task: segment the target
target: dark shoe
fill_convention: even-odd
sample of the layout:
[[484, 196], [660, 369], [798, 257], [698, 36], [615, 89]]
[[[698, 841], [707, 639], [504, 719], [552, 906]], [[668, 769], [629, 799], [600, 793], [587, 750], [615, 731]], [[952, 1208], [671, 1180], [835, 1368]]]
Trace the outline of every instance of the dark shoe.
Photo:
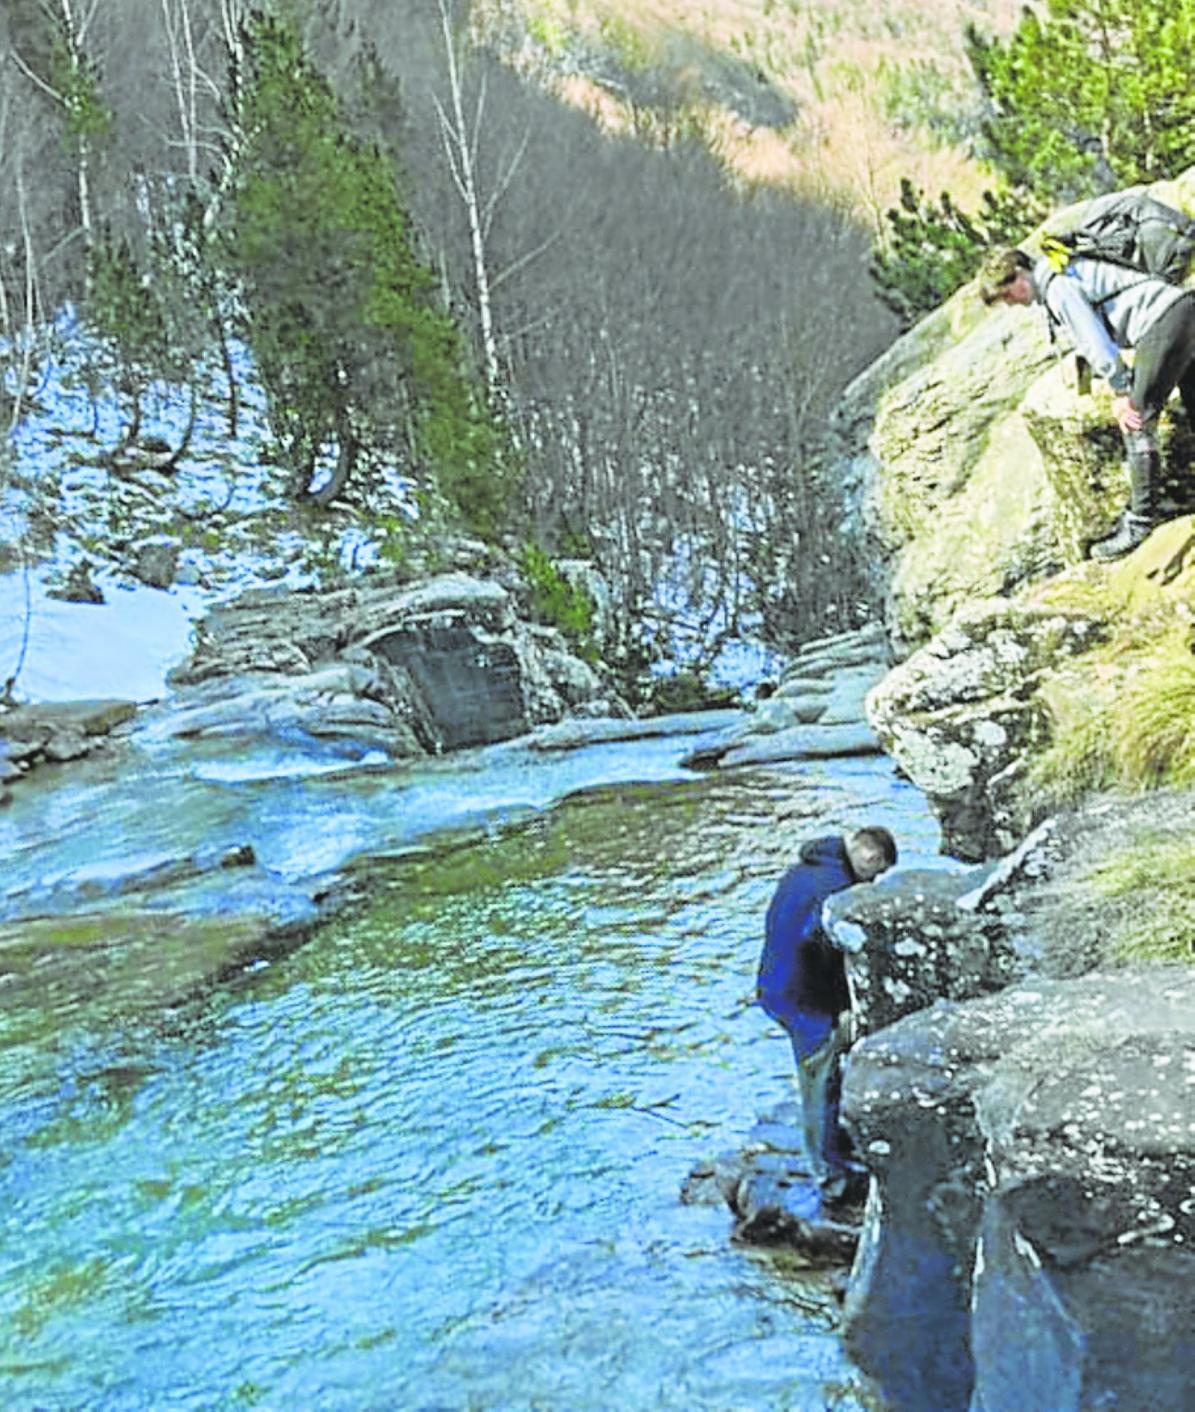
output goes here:
[[1104, 561], [1117, 559], [1130, 553], [1145, 541], [1156, 526], [1162, 522], [1162, 517], [1143, 515], [1127, 509], [1122, 514], [1111, 532], [1106, 536], [1092, 543], [1088, 552], [1091, 558]]
[[851, 1161], [834, 1168], [820, 1184], [825, 1205], [834, 1208], [857, 1205], [866, 1197], [871, 1173], [859, 1163]]

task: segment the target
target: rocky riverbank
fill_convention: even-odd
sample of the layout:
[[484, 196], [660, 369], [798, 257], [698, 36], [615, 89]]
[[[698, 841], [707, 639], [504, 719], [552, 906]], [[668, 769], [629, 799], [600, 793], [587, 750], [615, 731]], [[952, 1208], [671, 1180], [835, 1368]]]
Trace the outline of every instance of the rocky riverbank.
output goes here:
[[1043, 824], [1001, 864], [955, 878], [909, 876], [843, 895], [830, 910], [833, 933], [853, 952], [849, 965], [864, 1039], [853, 1050], [844, 1089], [844, 1113], [873, 1176], [872, 1196], [847, 1300], [847, 1345], [901, 1408], [986, 1411], [1188, 1406], [1195, 1307], [1195, 970], [1189, 964], [1133, 966], [1123, 951], [1125, 912], [1148, 901], [1145, 891], [1109, 888], [1116, 866], [1143, 837], [1157, 850], [1186, 835], [1195, 798], [1179, 790], [1150, 798], [1105, 797]]
[[845, 1283], [844, 1332], [851, 1353], [899, 1412], [1070, 1412], [1104, 1407], [1173, 1408], [1191, 1406], [1195, 1276], [1195, 968], [1186, 964], [1141, 966], [1123, 951], [1131, 913], [1150, 901], [1146, 887], [1123, 888], [1117, 868], [1143, 838], [1156, 853], [1187, 837], [1195, 794], [1175, 790], [1146, 798], [1108, 796], [1046, 821], [1003, 861], [952, 872], [895, 871], [872, 886], [836, 894], [826, 908], [827, 927], [846, 954], [859, 1034], [846, 1066], [843, 1116], [872, 1178], [866, 1208], [826, 1221], [809, 1209], [795, 1108], [784, 1104], [749, 1130], [740, 1149], [698, 1166], [685, 1184], [684, 1200], [725, 1200], [740, 1239], [784, 1242], [815, 1263], [852, 1267]]
[[[902, 872], [836, 898], [828, 911], [835, 937], [847, 952], [862, 1039], [851, 1054], [843, 1111], [872, 1174], [871, 1196], [846, 1300], [848, 1344], [901, 1412], [1067, 1412], [1108, 1407], [1155, 1409], [1192, 1406], [1192, 1214], [1195, 1210], [1195, 853], [1193, 845], [1195, 522], [1179, 513], [1126, 559], [1107, 566], [1086, 561], [1087, 544], [1105, 532], [1127, 495], [1108, 391], [1083, 394], [1040, 321], [1022, 310], [984, 308], [968, 285], [916, 326], [854, 383], [835, 413], [828, 480], [848, 492], [844, 530], [866, 544], [895, 666], [867, 694], [868, 722], [882, 748], [927, 796], [941, 823], [944, 851], [975, 867], [955, 874]], [[1161, 422], [1175, 510], [1192, 510], [1192, 428], [1176, 399]], [[1153, 193], [1181, 210], [1195, 211], [1195, 168]]]

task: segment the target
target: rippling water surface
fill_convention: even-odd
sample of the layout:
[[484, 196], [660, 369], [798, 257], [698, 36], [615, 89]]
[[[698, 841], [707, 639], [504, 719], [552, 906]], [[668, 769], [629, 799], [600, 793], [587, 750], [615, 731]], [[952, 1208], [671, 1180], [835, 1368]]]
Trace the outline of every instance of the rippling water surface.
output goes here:
[[862, 1406], [834, 1330], [834, 1303], [823, 1283], [775, 1255], [732, 1247], [726, 1211], [680, 1205], [677, 1190], [695, 1159], [733, 1145], [758, 1110], [785, 1096], [790, 1052], [749, 998], [765, 905], [778, 874], [808, 834], [880, 818], [925, 862], [937, 840], [920, 800], [881, 760], [843, 763], [601, 790], [578, 796], [520, 829], [377, 872], [364, 910], [330, 924], [295, 952], [166, 1011], [138, 1008], [115, 1025], [79, 999], [30, 1028], [28, 1016], [0, 1015], [0, 1405], [6, 1408], [565, 1409], [824, 1409]]

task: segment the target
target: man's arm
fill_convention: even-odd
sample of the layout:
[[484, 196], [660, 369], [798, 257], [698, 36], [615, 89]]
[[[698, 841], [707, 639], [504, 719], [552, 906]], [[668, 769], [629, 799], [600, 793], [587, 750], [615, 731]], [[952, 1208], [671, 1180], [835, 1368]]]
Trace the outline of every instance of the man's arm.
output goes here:
[[1089, 302], [1077, 280], [1065, 273], [1050, 281], [1045, 295], [1047, 307], [1066, 328], [1077, 351], [1110, 386], [1114, 392], [1127, 396], [1131, 386], [1131, 373], [1122, 361], [1119, 350], [1103, 321]]
[[1123, 362], [1118, 348], [1100, 317], [1088, 301], [1077, 280], [1064, 274], [1050, 281], [1045, 297], [1047, 307], [1065, 326], [1079, 355], [1087, 361], [1095, 372], [1107, 382], [1116, 395], [1112, 408], [1118, 423], [1124, 432], [1138, 431], [1143, 423], [1142, 414], [1131, 402], [1132, 374]]

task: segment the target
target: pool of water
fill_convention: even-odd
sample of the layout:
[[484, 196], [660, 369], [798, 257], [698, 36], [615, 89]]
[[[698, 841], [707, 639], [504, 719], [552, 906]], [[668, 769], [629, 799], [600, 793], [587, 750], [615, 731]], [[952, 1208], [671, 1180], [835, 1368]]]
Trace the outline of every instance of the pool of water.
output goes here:
[[328, 923], [295, 952], [157, 1012], [140, 1004], [117, 1024], [80, 999], [33, 1030], [0, 1011], [0, 1405], [6, 1408], [565, 1409], [853, 1409], [867, 1401], [835, 1335], [836, 1306], [824, 1278], [795, 1268], [791, 1257], [733, 1246], [727, 1211], [681, 1205], [678, 1188], [696, 1159], [734, 1145], [758, 1111], [788, 1094], [789, 1046], [749, 1002], [767, 898], [803, 837], [876, 819], [894, 829], [915, 866], [932, 859], [937, 834], [920, 798], [879, 759], [589, 790], [509, 831], [373, 870], [367, 904]]

